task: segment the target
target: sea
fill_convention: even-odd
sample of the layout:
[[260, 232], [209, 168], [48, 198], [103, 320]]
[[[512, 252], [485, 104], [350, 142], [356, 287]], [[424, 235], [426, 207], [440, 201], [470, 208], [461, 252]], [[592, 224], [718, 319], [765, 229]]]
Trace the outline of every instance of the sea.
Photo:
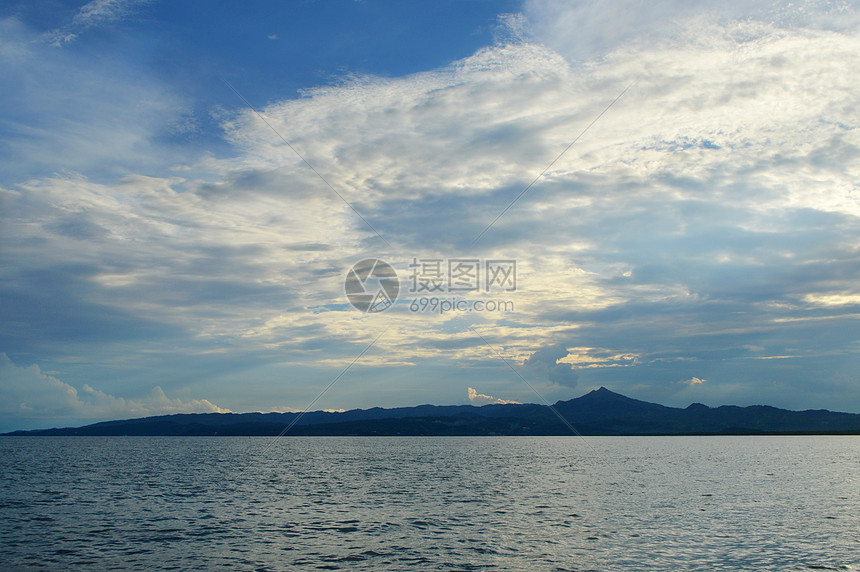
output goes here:
[[0, 438], [0, 570], [545, 570], [549, 571], [624, 570], [855, 570], [860, 568], [860, 436], [590, 437], [8, 437]]

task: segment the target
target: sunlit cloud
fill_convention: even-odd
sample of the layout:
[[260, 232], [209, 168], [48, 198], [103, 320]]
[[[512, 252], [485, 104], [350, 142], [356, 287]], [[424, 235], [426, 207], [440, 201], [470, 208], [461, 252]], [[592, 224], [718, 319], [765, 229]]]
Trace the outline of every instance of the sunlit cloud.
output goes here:
[[478, 406], [490, 404], [518, 404], [519, 402], [512, 400], [507, 400], [480, 393], [475, 389], [470, 386], [467, 390], [468, 398], [471, 404]]

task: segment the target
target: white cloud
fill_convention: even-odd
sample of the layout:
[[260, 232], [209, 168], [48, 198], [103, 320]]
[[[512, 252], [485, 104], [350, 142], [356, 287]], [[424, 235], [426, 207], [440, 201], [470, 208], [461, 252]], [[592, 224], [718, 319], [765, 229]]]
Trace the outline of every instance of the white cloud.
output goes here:
[[27, 40], [30, 33], [25, 26], [16, 18], [10, 17], [8, 18], [0, 18], [0, 62], [7, 63], [21, 63], [26, 61], [29, 57], [29, 52], [27, 48]]
[[812, 29], [848, 32], [856, 30], [860, 19], [856, 1], [803, 0], [795, 1], [749, 0], [728, 0], [717, 3], [706, 0], [612, 0], [601, 2], [572, 2], [564, 0], [527, 0], [524, 7], [533, 36], [575, 61], [582, 62], [601, 57], [617, 50], [641, 49], [662, 42], [671, 42], [680, 47], [689, 42], [691, 33], [704, 32], [701, 42], [707, 43], [708, 28], [717, 25], [737, 39], [747, 39], [752, 28], [734, 27], [741, 22], [751, 22], [786, 29]]
[[700, 385], [706, 382], [708, 380], [700, 378], [694, 376], [690, 379], [686, 380], [683, 380], [682, 383], [692, 386]]
[[490, 404], [519, 404], [520, 402], [512, 400], [507, 400], [493, 397], [493, 396], [478, 393], [476, 389], [469, 386], [467, 390], [469, 399], [472, 404], [478, 406]]
[[114, 22], [126, 17], [138, 7], [150, 2], [152, 0], [92, 0], [80, 8], [70, 23], [54, 31], [50, 35], [53, 43], [58, 46], [70, 43], [87, 30]]
[[159, 386], [155, 386], [148, 397], [135, 400], [116, 397], [84, 384], [80, 391], [55, 377], [42, 372], [37, 364], [25, 367], [16, 366], [5, 353], [0, 353], [0, 394], [4, 395], [0, 403], [0, 415], [8, 419], [16, 418], [31, 419], [47, 418], [54, 419], [102, 419], [131, 418], [173, 413], [226, 413], [230, 410], [221, 408], [205, 399], [182, 400], [178, 398], [169, 398]]

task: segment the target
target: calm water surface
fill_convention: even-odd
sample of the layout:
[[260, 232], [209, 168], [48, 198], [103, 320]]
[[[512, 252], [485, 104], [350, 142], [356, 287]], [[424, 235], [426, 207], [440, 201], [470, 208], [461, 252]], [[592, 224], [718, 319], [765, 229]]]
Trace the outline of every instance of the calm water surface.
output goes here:
[[575, 437], [503, 438], [281, 438], [269, 446], [272, 438], [23, 437], [0, 439], [0, 565], [1, 569], [282, 570], [290, 568], [332, 570], [769, 570], [854, 569], [860, 565], [860, 437], [588, 437], [589, 445]]

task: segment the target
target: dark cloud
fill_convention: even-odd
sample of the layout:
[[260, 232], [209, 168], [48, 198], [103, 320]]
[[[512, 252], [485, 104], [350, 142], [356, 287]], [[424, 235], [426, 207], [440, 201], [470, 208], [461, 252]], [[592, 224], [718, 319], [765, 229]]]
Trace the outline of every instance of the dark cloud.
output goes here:
[[457, 349], [486, 346], [486, 345], [481, 338], [472, 336], [457, 338], [428, 340], [426, 343], [427, 346], [441, 349]]
[[146, 316], [136, 314], [92, 299], [89, 281], [96, 269], [79, 265], [64, 265], [47, 269], [26, 271], [8, 278], [0, 289], [0, 325], [0, 346], [11, 352], [32, 355], [42, 355], [69, 351], [71, 345], [87, 344], [140, 342], [146, 340], [163, 339], [185, 335], [185, 328], [174, 323], [163, 323]]
[[44, 226], [47, 231], [59, 234], [66, 237], [81, 240], [87, 240], [102, 239], [108, 235], [108, 231], [104, 228], [91, 220], [83, 213], [77, 213], [62, 217]]
[[298, 243], [286, 245], [284, 248], [288, 250], [295, 251], [322, 252], [331, 250], [332, 247], [330, 245], [322, 243], [310, 242], [312, 243]]
[[565, 363], [558, 363], [558, 361], [568, 355], [568, 351], [562, 346], [547, 346], [536, 351], [530, 356], [524, 360], [523, 365], [527, 370], [537, 375], [541, 375], [553, 383], [567, 387], [576, 387], [579, 376], [573, 370], [572, 365]]

